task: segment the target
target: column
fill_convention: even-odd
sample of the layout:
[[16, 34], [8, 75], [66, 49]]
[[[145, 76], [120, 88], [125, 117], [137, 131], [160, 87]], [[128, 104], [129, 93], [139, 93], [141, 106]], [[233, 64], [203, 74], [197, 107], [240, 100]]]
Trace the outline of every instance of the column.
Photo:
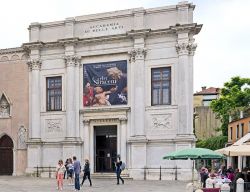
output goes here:
[[117, 126], [117, 156], [120, 156], [121, 158], [121, 126]]
[[241, 172], [242, 171], [243, 163], [243, 161], [241, 160], [243, 160], [242, 157], [243, 156], [238, 156], [238, 168]]
[[80, 117], [79, 113], [80, 107], [80, 94], [81, 96], [80, 89], [80, 73], [79, 75], [80, 71], [80, 57], [79, 60], [76, 64], [75, 67], [75, 86], [74, 84], [75, 88], [75, 120], [76, 124], [75, 125], [76, 133], [76, 137], [80, 138], [80, 126], [79, 128], [80, 122]]
[[123, 117], [119, 119], [120, 121], [120, 131], [121, 135], [120, 133], [121, 147], [121, 160], [125, 162], [127, 162], [127, 136], [126, 131], [127, 133], [127, 128], [126, 123], [127, 125], [127, 118], [125, 117]]
[[89, 131], [90, 127], [89, 129], [90, 125], [90, 120], [86, 119], [83, 120], [84, 128], [84, 159], [89, 159], [90, 157], [90, 129]]
[[41, 65], [42, 63], [40, 59], [30, 59], [28, 62], [28, 64], [31, 74], [30, 78], [31, 77], [30, 81], [31, 85], [31, 129], [30, 140], [39, 140], [41, 139], [40, 122], [40, 99], [41, 101], [40, 94], [40, 75]]
[[71, 140], [76, 137], [76, 112], [75, 114], [76, 108], [76, 95], [75, 74], [75, 68], [78, 64], [79, 63], [79, 59], [77, 56], [73, 55], [69, 55], [64, 57], [66, 65], [66, 75], [67, 73], [66, 82], [67, 80], [66, 85], [66, 138], [69, 140]]
[[176, 45], [176, 50], [178, 54], [178, 65], [177, 82], [178, 88], [177, 86], [178, 91], [177, 92], [179, 124], [178, 134], [184, 135], [185, 134], [189, 134], [187, 135], [193, 134], [193, 79], [193, 62], [192, 58], [195, 50], [196, 49], [196, 45], [189, 41], [187, 32], [186, 34], [178, 34], [178, 42]]
[[131, 104], [132, 104], [131, 110], [133, 119], [132, 120], [132, 127], [133, 131], [132, 133], [136, 136], [141, 136], [145, 137], [144, 121], [145, 115], [145, 67], [145, 63], [144, 59], [146, 54], [146, 49], [143, 47], [136, 47], [138, 48], [133, 48], [130, 53], [131, 59], [131, 65], [133, 65], [132, 69], [133, 67], [132, 75], [135, 82], [132, 82], [133, 86], [132, 91], [132, 100]]
[[95, 159], [94, 161], [95, 156], [95, 152], [94, 143], [95, 142], [94, 139], [94, 128], [90, 126], [89, 129], [90, 129], [89, 133], [90, 131], [89, 143], [90, 157], [89, 157], [91, 172], [92, 174], [94, 171], [94, 165]]

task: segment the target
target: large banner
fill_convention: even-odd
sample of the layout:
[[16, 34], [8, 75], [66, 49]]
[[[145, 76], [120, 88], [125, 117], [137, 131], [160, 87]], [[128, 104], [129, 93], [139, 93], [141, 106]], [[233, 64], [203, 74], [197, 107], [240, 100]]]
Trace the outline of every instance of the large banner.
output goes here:
[[107, 62], [100, 63], [84, 64], [83, 69], [84, 74], [83, 77], [83, 106], [101, 106], [122, 105], [127, 104], [127, 63], [126, 59], [121, 61]]

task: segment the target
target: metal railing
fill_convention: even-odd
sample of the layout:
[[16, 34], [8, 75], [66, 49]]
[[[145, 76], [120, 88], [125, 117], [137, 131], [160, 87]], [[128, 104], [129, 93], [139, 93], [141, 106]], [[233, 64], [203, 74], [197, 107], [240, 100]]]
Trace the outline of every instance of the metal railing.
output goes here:
[[153, 167], [155, 168], [151, 167], [145, 167], [143, 168], [144, 172], [144, 180], [147, 180], [147, 175], [149, 174], [150, 170], [159, 170], [159, 180], [162, 180], [162, 170], [173, 170], [173, 172], [169, 174], [174, 174], [175, 176], [175, 180], [178, 180], [178, 174], [179, 174], [177, 170], [180, 169], [182, 169], [177, 167], [177, 166], [173, 168], [169, 168], [163, 167], [159, 166], [161, 167]]
[[37, 169], [36, 170], [35, 175], [36, 173], [36, 177], [40, 177], [41, 175], [41, 173], [48, 172], [48, 175], [50, 179], [51, 177], [53, 172], [54, 174], [56, 167], [50, 167], [52, 166], [45, 167], [41, 167], [37, 166], [33, 168]]

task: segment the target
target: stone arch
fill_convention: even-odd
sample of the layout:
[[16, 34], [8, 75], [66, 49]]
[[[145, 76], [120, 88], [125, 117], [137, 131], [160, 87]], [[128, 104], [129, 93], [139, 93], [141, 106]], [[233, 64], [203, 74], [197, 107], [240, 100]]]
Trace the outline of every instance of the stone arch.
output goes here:
[[13, 173], [13, 162], [14, 158], [13, 153], [14, 144], [12, 140], [8, 135], [4, 134], [0, 139], [0, 171], [0, 175], [12, 175]]
[[6, 56], [2, 56], [0, 60], [1, 61], [8, 61], [10, 59]]
[[11, 60], [19, 60], [20, 59], [18, 55], [13, 55], [12, 57], [11, 55]]
[[10, 109], [11, 104], [9, 99], [8, 98], [5, 93], [1, 93], [3, 94], [0, 96], [0, 118], [9, 117], [10, 117], [11, 107]]
[[28, 55], [26, 53], [22, 55], [21, 58], [23, 60], [27, 60], [28, 59]]

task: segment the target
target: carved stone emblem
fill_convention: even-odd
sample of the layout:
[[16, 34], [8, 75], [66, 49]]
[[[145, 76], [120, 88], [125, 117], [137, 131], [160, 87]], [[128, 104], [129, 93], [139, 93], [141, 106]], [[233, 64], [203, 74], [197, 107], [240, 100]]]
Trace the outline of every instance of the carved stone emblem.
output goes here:
[[62, 120], [60, 119], [51, 119], [47, 120], [47, 132], [50, 133], [57, 133], [62, 131]]
[[167, 135], [171, 129], [172, 130], [173, 130], [172, 119], [172, 114], [152, 114], [151, 121], [148, 127], [148, 134], [152, 136], [158, 136]]
[[80, 57], [76, 55], [71, 55], [67, 56], [63, 56], [63, 58], [65, 61], [66, 67], [73, 66], [78, 66], [80, 62]]
[[40, 70], [41, 68], [42, 62], [40, 58], [36, 59], [29, 59], [27, 63], [29, 67], [30, 70]]
[[130, 58], [130, 59], [133, 63], [134, 62], [139, 59], [144, 59], [144, 56], [145, 58], [147, 52], [145, 48], [134, 48], [129, 52]]
[[159, 130], [164, 130], [171, 129], [171, 116], [169, 115], [160, 115], [162, 116], [156, 115], [158, 116], [155, 116], [152, 118], [153, 128]]
[[24, 126], [20, 126], [19, 130], [18, 131], [18, 149], [26, 149], [27, 147], [26, 143], [27, 139], [27, 130]]
[[178, 54], [186, 54], [193, 55], [196, 49], [197, 45], [198, 44], [192, 43], [177, 43], [176, 46], [176, 50]]

